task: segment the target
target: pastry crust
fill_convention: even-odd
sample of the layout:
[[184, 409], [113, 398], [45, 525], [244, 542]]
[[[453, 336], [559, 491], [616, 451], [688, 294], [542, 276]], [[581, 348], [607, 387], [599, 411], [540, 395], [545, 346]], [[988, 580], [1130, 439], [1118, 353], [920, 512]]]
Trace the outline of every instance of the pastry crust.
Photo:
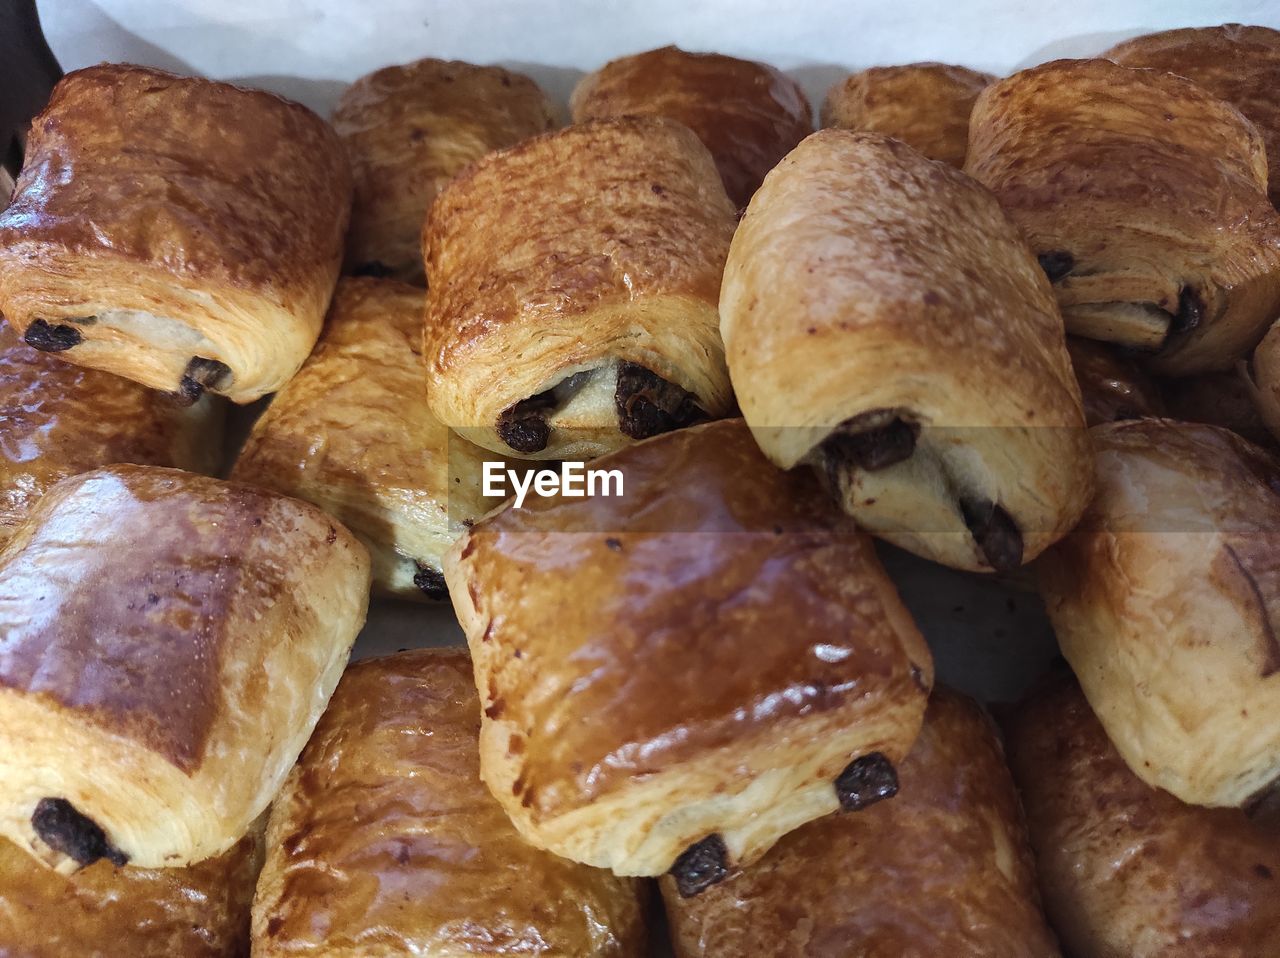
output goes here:
[[1074, 525], [1091, 492], [1088, 444], [1079, 392], [1065, 347], [1062, 322], [1045, 277], [992, 196], [963, 174], [881, 134], [823, 130], [808, 138], [771, 173], [751, 204], [733, 240], [721, 297], [722, 330], [734, 388], [745, 418], [767, 456], [784, 469], [808, 462], [827, 474], [844, 507], [863, 527], [903, 548], [958, 569], [1008, 571], [1030, 560]]
[[1107, 344], [1079, 337], [1067, 336], [1066, 343], [1073, 370], [1080, 388], [1086, 420], [1090, 426], [1113, 421], [1163, 415], [1166, 408], [1160, 387], [1131, 359], [1123, 357]]
[[1239, 364], [1244, 368], [1238, 370], [1259, 415], [1273, 438], [1280, 439], [1280, 323], [1269, 330], [1246, 363]]
[[313, 502], [344, 523], [370, 549], [375, 587], [404, 598], [445, 598], [440, 558], [466, 525], [502, 501], [481, 495], [482, 462], [499, 458], [450, 433], [431, 413], [423, 391], [421, 345], [423, 290], [390, 280], [352, 278], [339, 281], [321, 341], [303, 368], [274, 399], [265, 414], [258, 419], [233, 470], [232, 478]]
[[13, 202], [0, 217], [0, 309], [28, 343], [74, 362], [194, 398], [207, 388], [242, 404], [279, 388], [298, 370], [316, 340], [339, 267], [350, 202], [350, 175], [341, 142], [327, 125], [304, 107], [267, 93], [130, 65], [102, 65], [71, 73], [58, 84], [45, 111], [35, 119]]
[[423, 58], [411, 63], [388, 67], [359, 78], [344, 92], [333, 113], [332, 125], [345, 142], [353, 170], [355, 197], [346, 253], [346, 271], [388, 276], [421, 285], [425, 281], [420, 240], [425, 215], [442, 187], [467, 164], [493, 150], [506, 148], [558, 125], [557, 111], [537, 84], [527, 76], [498, 67]]
[[1280, 894], [1280, 832], [1236, 809], [1208, 809], [1187, 805], [1136, 778], [1115, 750], [1073, 680], [1067, 675], [1038, 690], [1012, 720], [1008, 740], [1012, 768], [1021, 789], [1047, 912], [1071, 955], [1082, 958], [1274, 958], [1280, 955]]
[[1021, 809], [995, 727], [977, 704], [957, 694], [935, 688], [919, 737], [901, 767], [899, 796], [857, 815], [831, 815], [810, 823], [784, 837], [759, 863], [697, 897], [683, 900], [670, 877], [661, 882], [678, 956], [688, 958], [760, 954], [763, 943], [774, 958], [892, 955], [896, 958], [1058, 958], [1059, 953], [1040, 909], [1033, 865]]
[[158, 467], [116, 465], [62, 481], [44, 495], [0, 555], [0, 833], [63, 873], [101, 858], [148, 868], [183, 866], [222, 853], [240, 839], [275, 794], [326, 704], [364, 617], [369, 585], [368, 556], [357, 540], [314, 506], [258, 489]]
[[480, 159], [439, 195], [428, 218], [423, 239], [430, 281], [425, 327], [429, 403], [439, 419], [483, 448], [534, 459], [587, 459], [700, 418], [726, 416], [732, 403], [715, 308], [735, 216], [706, 150], [685, 127], [663, 118], [588, 121]]
[[688, 893], [761, 856], [782, 834], [840, 807], [855, 808], [892, 793], [871, 789], [887, 783], [918, 732], [932, 680], [932, 657], [866, 538], [831, 504], [808, 473], [779, 473], [763, 458], [740, 419], [678, 431], [622, 450], [595, 465], [622, 474], [623, 496], [532, 498], [477, 523], [446, 555], [445, 574], [474, 658], [482, 699], [481, 774], [520, 832], [536, 846], [625, 875], [658, 875], [675, 867]]
[[1047, 609], [1063, 651], [1116, 748], [1139, 777], [1189, 803], [1218, 806], [1244, 805], [1280, 777], [1280, 656], [1274, 624], [1280, 617], [1280, 465], [1269, 455], [1222, 428], [1147, 418], [1095, 427], [1091, 432], [1097, 457], [1098, 494], [1075, 531], [1043, 557], [1038, 567]]
[[1161, 380], [1160, 387], [1169, 418], [1219, 426], [1233, 432], [1252, 443], [1273, 452], [1277, 451], [1276, 439], [1269, 430], [1258, 402], [1255, 385], [1251, 382], [1246, 365], [1241, 363], [1233, 370]]
[[356, 663], [345, 673], [321, 722], [273, 808], [268, 837], [268, 854], [254, 907], [254, 957], [321, 956], [325, 958], [374, 958], [533, 954], [563, 958], [641, 957], [645, 940], [639, 884], [539, 851], [523, 841], [480, 781], [477, 741], [481, 711], [466, 649], [418, 650]]
[[850, 75], [830, 89], [822, 106], [820, 123], [822, 127], [881, 133], [903, 141], [928, 157], [962, 168], [966, 156], [970, 113], [978, 94], [996, 79], [993, 75], [958, 66], [932, 62], [925, 62], [899, 66], [875, 67]]
[[579, 82], [569, 102], [574, 121], [626, 116], [664, 116], [688, 126], [710, 150], [730, 198], [737, 207], [745, 206], [769, 170], [813, 129], [812, 108], [798, 83], [768, 64], [711, 53], [695, 53], [668, 46], [611, 61]]
[[1152, 70], [1127, 69], [1105, 60], [1060, 60], [1026, 70], [991, 85], [980, 96], [972, 113], [967, 171], [991, 189], [1021, 229], [1052, 280], [1069, 332], [1145, 350], [1157, 371], [1178, 375], [1227, 368], [1254, 346], [1280, 310], [1280, 216], [1266, 197], [1267, 163], [1259, 131], [1235, 109], [1184, 78]]

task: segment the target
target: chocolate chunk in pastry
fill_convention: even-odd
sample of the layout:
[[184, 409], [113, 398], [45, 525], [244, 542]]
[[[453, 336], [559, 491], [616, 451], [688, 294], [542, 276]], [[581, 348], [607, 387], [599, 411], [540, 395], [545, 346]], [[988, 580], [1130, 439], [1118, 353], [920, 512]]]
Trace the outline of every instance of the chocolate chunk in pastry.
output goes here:
[[1060, 60], [1014, 74], [986, 88], [973, 109], [966, 171], [992, 190], [1023, 232], [1051, 278], [1069, 333], [1126, 346], [1144, 355], [1158, 372], [1180, 375], [1226, 368], [1252, 348], [1280, 310], [1280, 216], [1266, 197], [1267, 163], [1261, 135], [1237, 110], [1184, 78], [1152, 70], [1129, 69], [1104, 60]]
[[1086, 420], [1089, 426], [1120, 420], [1165, 415], [1164, 392], [1133, 358], [1125, 356], [1109, 344], [1068, 335], [1066, 342], [1073, 370], [1080, 388]]
[[232, 478], [312, 502], [343, 522], [370, 550], [375, 588], [403, 598], [444, 598], [447, 594], [440, 568], [442, 555], [467, 523], [497, 505], [502, 499], [482, 496], [482, 462], [499, 458], [451, 434], [431, 413], [424, 390], [420, 339], [424, 294], [422, 289], [390, 280], [346, 278], [338, 284], [321, 339], [311, 357], [257, 421], [232, 472]]
[[718, 326], [717, 297], [735, 217], [707, 151], [685, 127], [664, 118], [631, 118], [585, 122], [482, 158], [439, 193], [423, 233], [430, 285], [424, 336], [429, 401], [439, 420], [490, 451], [534, 459], [587, 459], [664, 431], [729, 414], [732, 398]]
[[357, 662], [343, 676], [323, 718], [271, 810], [267, 856], [253, 913], [253, 954], [259, 958], [368, 958], [373, 955], [433, 956], [539, 954], [597, 958], [645, 955], [640, 883], [539, 851], [524, 842], [479, 778], [478, 719], [480, 707], [466, 650], [435, 648]]
[[1098, 492], [1077, 529], [1042, 557], [1038, 568], [1047, 610], [1062, 649], [1117, 749], [1140, 779], [1194, 805], [1239, 806], [1280, 777], [1280, 650], [1274, 624], [1280, 620], [1280, 462], [1221, 427], [1152, 419], [1097, 426], [1091, 432], [1095, 450]]
[[1193, 376], [1163, 379], [1158, 383], [1170, 418], [1214, 425], [1230, 430], [1256, 445], [1276, 451], [1276, 439], [1269, 430], [1259, 402], [1257, 389], [1251, 379], [1246, 364], [1240, 363], [1237, 368], [1222, 372], [1206, 373]]
[[829, 89], [821, 111], [821, 127], [880, 133], [902, 141], [930, 158], [961, 167], [966, 155], [970, 112], [978, 95], [996, 77], [963, 67], [933, 62], [925, 62], [899, 66], [875, 67], [850, 75]]
[[1071, 676], [1056, 677], [1036, 690], [1011, 719], [1006, 730], [1011, 766], [1022, 794], [1045, 907], [1068, 953], [1076, 958], [1280, 958], [1280, 893], [1280, 829], [1249, 818], [1242, 810], [1193, 807], [1138, 779], [1117, 753]]
[[11, 204], [0, 216], [0, 309], [29, 345], [85, 367], [100, 369], [194, 401], [207, 389], [244, 404], [280, 388], [297, 371], [316, 340], [340, 264], [352, 190], [343, 144], [325, 122], [303, 107], [271, 94], [136, 66], [105, 64], [70, 73], [57, 85], [46, 109], [33, 121], [23, 169]]
[[420, 239], [424, 217], [441, 188], [470, 162], [491, 151], [505, 148], [557, 126], [556, 110], [538, 85], [525, 75], [494, 66], [479, 66], [456, 61], [426, 59], [384, 68], [357, 79], [343, 94], [332, 115], [333, 126], [345, 142], [353, 170], [355, 197], [346, 252], [347, 271], [359, 275], [393, 278], [422, 285], [425, 280]]
[[571, 97], [573, 121], [625, 116], [663, 116], [689, 127], [711, 152], [731, 201], [738, 207], [745, 206], [765, 176], [789, 150], [813, 130], [812, 109], [800, 86], [780, 71], [766, 64], [712, 53], [692, 53], [670, 46], [614, 60], [580, 80]]
[[880, 134], [825, 130], [808, 138], [766, 178], [734, 236], [719, 304], [732, 384], [747, 422], [770, 460], [785, 469], [808, 463], [822, 473], [847, 512], [872, 533], [927, 558], [961, 569], [1009, 571], [1030, 560], [1074, 525], [1092, 490], [1088, 443], [1080, 397], [1064, 342], [1062, 320], [1045, 277], [1014, 227], [988, 192], [957, 170]]
[[240, 840], [276, 793], [326, 704], [364, 617], [369, 585], [368, 556], [359, 542], [318, 508], [274, 493], [165, 468], [117, 464], [61, 481], [41, 497], [0, 555], [0, 834], [64, 874], [102, 859], [144, 868], [175, 868], [221, 854]]
[[[779, 472], [762, 456], [742, 420], [722, 420], [662, 435], [597, 460], [595, 468], [619, 471], [624, 496], [536, 496], [477, 522], [444, 559], [451, 596], [472, 650], [482, 702], [481, 774], [522, 835], [538, 847], [624, 875], [671, 875], [692, 895], [759, 857], [783, 834], [848, 802], [856, 790], [866, 805], [888, 796], [886, 766], [898, 767], [919, 729], [932, 679], [931, 655], [866, 538], [830, 499], [809, 471]], [[867, 771], [851, 789], [850, 763]]]
[[664, 879], [661, 885], [677, 954], [683, 958], [718, 958], [762, 954], [783, 958], [822, 956], [900, 956], [904, 958], [1058, 958], [1059, 952], [1039, 906], [1032, 857], [1018, 800], [996, 730], [978, 705], [954, 693], [935, 689], [918, 739], [901, 766], [901, 788], [897, 797], [858, 814], [836, 814], [813, 821], [783, 837], [761, 860], [693, 898], [682, 897], [676, 881]]

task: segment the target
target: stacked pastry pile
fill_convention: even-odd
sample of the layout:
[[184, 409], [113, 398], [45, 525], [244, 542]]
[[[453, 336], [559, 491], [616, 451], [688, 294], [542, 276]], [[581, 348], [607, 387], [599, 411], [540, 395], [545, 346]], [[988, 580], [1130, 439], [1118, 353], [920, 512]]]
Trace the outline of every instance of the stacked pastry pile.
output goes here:
[[[502, 69], [428, 60], [380, 71], [353, 84], [329, 123], [276, 96], [130, 66], [99, 66], [65, 77], [32, 127], [23, 171], [0, 223], [0, 429], [0, 835], [0, 953], [28, 955], [637, 955], [658, 942], [654, 876], [679, 955], [1054, 956], [1280, 956], [1280, 835], [1266, 797], [1280, 779], [1280, 466], [1268, 450], [1280, 411], [1280, 218], [1268, 197], [1266, 149], [1280, 146], [1280, 33], [1231, 26], [1138, 38], [1095, 60], [1057, 61], [1001, 79], [938, 63], [866, 70], [831, 89], [818, 133], [798, 86], [767, 65], [667, 48], [612, 62], [579, 84], [568, 127], [532, 80]], [[955, 569], [1013, 577], [1032, 565], [1070, 667], [1007, 714], [1007, 742], [979, 705], [935, 683], [930, 651], [876, 555], [871, 535]], [[451, 599], [470, 645], [346, 663], [372, 588], [404, 597]], [[590, 459], [624, 478], [622, 496], [533, 495], [520, 510], [482, 494], [481, 464]], [[222, 397], [245, 404], [274, 392], [234, 465], [216, 461]]]

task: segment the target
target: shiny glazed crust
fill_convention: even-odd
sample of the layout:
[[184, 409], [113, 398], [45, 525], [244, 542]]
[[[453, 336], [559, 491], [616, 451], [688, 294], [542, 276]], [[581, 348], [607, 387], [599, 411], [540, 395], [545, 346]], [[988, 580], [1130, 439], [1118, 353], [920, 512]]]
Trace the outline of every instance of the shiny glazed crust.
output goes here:
[[1122, 356], [1108, 344], [1069, 335], [1066, 341], [1073, 370], [1080, 388], [1087, 423], [1091, 426], [1119, 420], [1163, 415], [1165, 408], [1162, 392], [1153, 379], [1133, 360]]

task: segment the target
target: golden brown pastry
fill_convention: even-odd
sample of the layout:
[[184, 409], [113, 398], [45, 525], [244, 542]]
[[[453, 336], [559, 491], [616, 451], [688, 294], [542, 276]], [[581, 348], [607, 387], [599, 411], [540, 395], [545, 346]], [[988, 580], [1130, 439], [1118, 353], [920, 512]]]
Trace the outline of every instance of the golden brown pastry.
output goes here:
[[384, 591], [407, 598], [446, 598], [440, 558], [463, 527], [502, 501], [481, 495], [482, 462], [499, 458], [450, 433], [429, 410], [424, 392], [421, 347], [423, 290], [389, 280], [354, 278], [339, 281], [323, 336], [311, 357], [255, 424], [231, 477], [312, 502], [343, 522], [371, 551], [374, 584]]
[[522, 840], [479, 779], [477, 738], [481, 716], [469, 657], [463, 648], [413, 651], [354, 664], [342, 678], [329, 707], [271, 812], [267, 858], [254, 906], [254, 956], [322, 956], [326, 958], [370, 958], [532, 954], [576, 958], [643, 955], [644, 935], [639, 884], [535, 849]]
[[1022, 813], [996, 730], [978, 705], [957, 694], [935, 688], [919, 737], [901, 767], [899, 796], [857, 815], [831, 815], [810, 823], [782, 838], [761, 861], [693, 899], [682, 899], [671, 878], [663, 878], [662, 889], [679, 958], [712, 958], [766, 954], [774, 958], [877, 956], [900, 958], [1058, 958], [1058, 951], [1041, 912]]
[[992, 190], [1023, 232], [1054, 287], [1069, 332], [1146, 351], [1157, 371], [1178, 375], [1227, 368], [1255, 345], [1280, 310], [1280, 216], [1266, 197], [1267, 165], [1261, 135], [1238, 111], [1186, 79], [1158, 71], [1129, 69], [1105, 60], [1059, 60], [1015, 74], [985, 89], [973, 109], [966, 171]]
[[308, 109], [274, 95], [136, 66], [104, 64], [71, 73], [58, 84], [45, 111], [34, 121], [13, 203], [0, 216], [0, 308], [30, 346], [194, 400], [206, 389], [243, 404], [281, 387], [301, 366], [318, 336], [339, 267], [352, 190], [341, 140]]
[[688, 126], [710, 150], [730, 198], [737, 207], [745, 206], [769, 170], [813, 129], [812, 109], [799, 84], [767, 64], [711, 53], [691, 53], [669, 46], [611, 61], [579, 82], [570, 101], [574, 122], [629, 115], [664, 116]]
[[1256, 398], [1256, 392], [1244, 367], [1230, 370], [1162, 380], [1159, 385], [1169, 417], [1176, 419], [1219, 426], [1231, 430], [1254, 444], [1275, 451], [1276, 441], [1268, 429]]
[[346, 530], [315, 507], [262, 490], [159, 467], [117, 465], [63, 480], [43, 495], [0, 555], [0, 833], [64, 873], [101, 859], [148, 868], [183, 866], [222, 853], [240, 839], [278, 790], [328, 700], [364, 618], [369, 582], [368, 553]]
[[1256, 126], [1265, 144], [1270, 170], [1270, 193], [1273, 204], [1280, 206], [1280, 99], [1275, 95], [1280, 83], [1280, 31], [1260, 26], [1247, 26], [1232, 23], [1214, 27], [1177, 29], [1140, 36], [1120, 43], [1103, 55], [1127, 67], [1158, 69], [1189, 78], [1213, 95], [1233, 105]]
[[1274, 958], [1280, 955], [1280, 893], [1280, 828], [1252, 820], [1240, 810], [1192, 807], [1136, 778], [1117, 753], [1070, 675], [1038, 690], [1019, 711], [1008, 732], [1010, 758], [1026, 809], [1046, 910], [1070, 954], [1076, 958]]
[[1227, 430], [1212, 426], [1146, 418], [1095, 427], [1092, 431], [1099, 491], [1076, 530], [1041, 558], [1038, 573], [1048, 612], [1063, 651], [1116, 748], [1141, 779], [1192, 804], [1240, 807], [1261, 793], [1280, 776], [1280, 656], [1274, 625], [1280, 615], [1280, 463]]
[[1133, 360], [1119, 355], [1116, 350], [1105, 343], [1068, 335], [1066, 342], [1073, 370], [1080, 388], [1086, 420], [1089, 426], [1120, 420], [1163, 415], [1165, 407], [1162, 392], [1153, 379]]
[[556, 110], [536, 83], [525, 75], [494, 66], [479, 66], [456, 61], [426, 59], [386, 68], [358, 78], [344, 93], [333, 112], [333, 125], [346, 144], [354, 173], [355, 199], [347, 241], [346, 268], [352, 272], [386, 276], [420, 284], [424, 282], [420, 235], [427, 211], [443, 185], [470, 162], [491, 151], [505, 148], [557, 126]]
[[865, 529], [917, 554], [960, 569], [1009, 571], [1028, 561], [1073, 526], [1091, 493], [1088, 444], [1080, 397], [1064, 343], [1063, 324], [1047, 282], [1016, 231], [990, 195], [960, 172], [883, 135], [824, 129], [808, 138], [773, 171], [751, 203], [733, 240], [720, 301], [722, 328], [734, 389], [747, 422], [770, 460], [786, 469], [806, 462], [825, 474], [844, 507]]
[[629, 118], [580, 124], [481, 159], [447, 186], [434, 203], [423, 236], [430, 286], [424, 328], [429, 400], [437, 418], [479, 445], [498, 452], [536, 459], [588, 459], [639, 439], [730, 412], [732, 401], [715, 308], [735, 216], [706, 150], [686, 128], [668, 119]]
[[979, 93], [997, 78], [992, 75], [957, 66], [933, 62], [925, 62], [899, 66], [875, 67], [852, 74], [832, 87], [826, 96], [821, 113], [821, 127], [881, 133], [903, 141], [928, 157], [962, 167], [966, 156], [970, 112]]
[[1259, 416], [1272, 437], [1280, 440], [1280, 322], [1269, 330], [1247, 361], [1240, 364], [1238, 371]]
[[896, 769], [918, 732], [932, 680], [931, 655], [865, 536], [823, 494], [810, 474], [778, 472], [764, 459], [741, 420], [726, 420], [675, 432], [616, 453], [594, 465], [621, 474], [622, 496], [532, 498], [477, 523], [446, 555], [444, 574], [471, 649], [482, 700], [481, 775], [521, 833], [536, 846], [625, 875], [673, 874], [683, 894], [693, 894], [760, 856], [785, 832], [838, 809], [856, 810], [895, 793]]

